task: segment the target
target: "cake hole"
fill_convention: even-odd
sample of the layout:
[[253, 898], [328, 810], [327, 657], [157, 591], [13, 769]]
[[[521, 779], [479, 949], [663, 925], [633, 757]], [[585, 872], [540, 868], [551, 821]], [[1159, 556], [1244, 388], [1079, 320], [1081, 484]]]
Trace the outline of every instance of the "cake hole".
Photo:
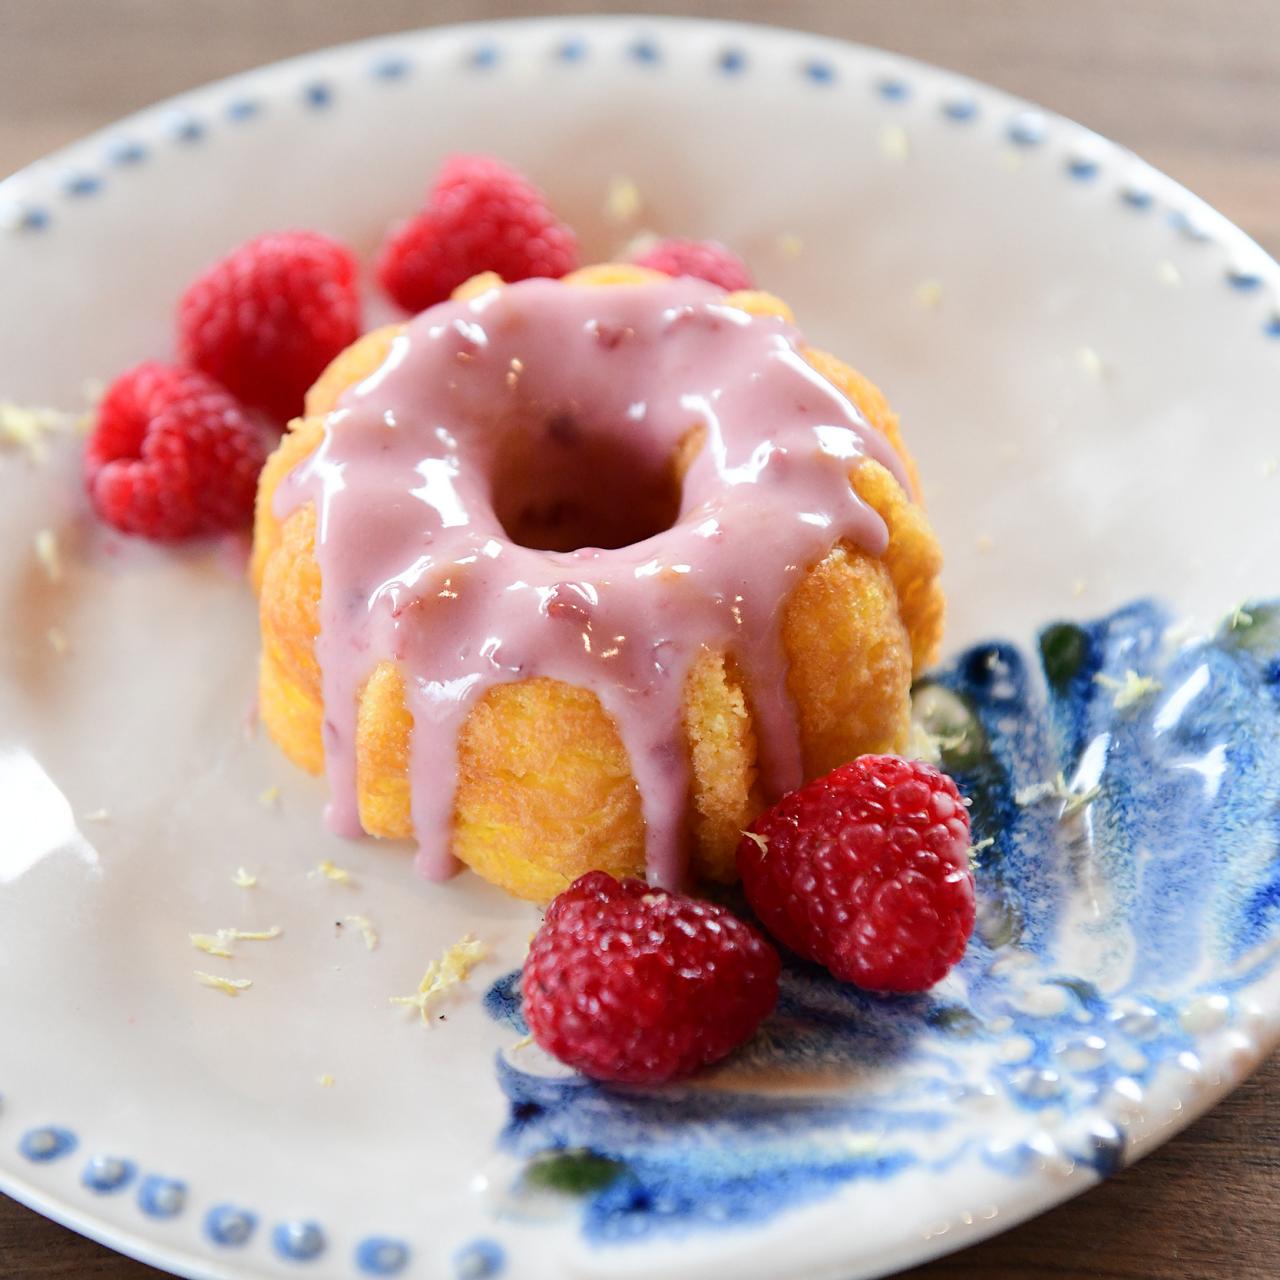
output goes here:
[[638, 543], [672, 527], [679, 513], [682, 492], [679, 477], [688, 461], [655, 452], [641, 427], [628, 423], [606, 430], [580, 421], [569, 413], [557, 413], [540, 422], [517, 424], [507, 435], [507, 441], [494, 469], [493, 508], [508, 537], [518, 545], [537, 550], [566, 552], [584, 548], [617, 549]]

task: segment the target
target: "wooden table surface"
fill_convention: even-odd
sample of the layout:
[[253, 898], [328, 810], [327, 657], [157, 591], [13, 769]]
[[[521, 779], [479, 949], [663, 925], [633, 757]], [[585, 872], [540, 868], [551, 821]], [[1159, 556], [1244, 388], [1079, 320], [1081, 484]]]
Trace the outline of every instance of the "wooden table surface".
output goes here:
[[[439, 22], [555, 11], [689, 12], [783, 23], [876, 44], [972, 74], [1080, 120], [1130, 147], [1213, 203], [1275, 254], [1280, 254], [1280, 4], [1273, 0], [1081, 0], [1057, 5], [1042, 0], [690, 0], [682, 5], [650, 0], [596, 4], [423, 0], [201, 0], [0, 0], [0, 174], [150, 101], [254, 65], [339, 41]], [[910, 1273], [913, 1280], [1029, 1280], [1040, 1277], [1099, 1280], [1278, 1280], [1280, 1258], [1280, 1062], [1277, 1057], [1211, 1114], [1141, 1164], [1059, 1209], [980, 1246]], [[160, 1273], [117, 1256], [0, 1197], [0, 1276], [9, 1279], [140, 1280]]]

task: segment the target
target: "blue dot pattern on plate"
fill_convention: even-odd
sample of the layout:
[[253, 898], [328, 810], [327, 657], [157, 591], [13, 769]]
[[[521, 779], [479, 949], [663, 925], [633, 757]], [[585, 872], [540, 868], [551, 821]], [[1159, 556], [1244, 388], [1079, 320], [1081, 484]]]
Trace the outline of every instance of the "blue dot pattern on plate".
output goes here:
[[1008, 138], [1017, 145], [1027, 147], [1039, 145], [1047, 137], [1047, 121], [1041, 112], [1031, 110], [1019, 113], [1008, 125]]
[[324, 1233], [317, 1223], [306, 1221], [294, 1221], [277, 1224], [272, 1234], [272, 1242], [278, 1254], [291, 1261], [310, 1261], [321, 1255], [325, 1250], [327, 1243]]
[[497, 1242], [487, 1239], [478, 1239], [467, 1244], [457, 1251], [454, 1258], [454, 1269], [456, 1280], [488, 1280], [503, 1274], [506, 1264], [506, 1254]]
[[877, 82], [876, 89], [879, 96], [887, 101], [894, 102], [906, 100], [910, 95], [911, 90], [908, 82], [898, 77], [884, 77]]
[[196, 117], [185, 111], [172, 111], [167, 117], [165, 123], [166, 132], [177, 142], [191, 143], [201, 140], [205, 133], [205, 126]]
[[213, 1207], [206, 1215], [204, 1223], [205, 1234], [217, 1246], [236, 1248], [246, 1245], [255, 1232], [258, 1220], [255, 1214], [233, 1205], [225, 1204]]
[[379, 59], [372, 65], [371, 72], [376, 79], [387, 81], [394, 81], [403, 79], [410, 73], [411, 65], [406, 58], [391, 55]]
[[242, 123], [253, 119], [259, 115], [262, 109], [262, 105], [259, 100], [252, 98], [237, 98], [227, 104], [226, 111], [227, 118], [234, 123]]
[[28, 1130], [19, 1141], [19, 1151], [28, 1160], [37, 1163], [48, 1163], [59, 1159], [73, 1152], [79, 1144], [74, 1132], [53, 1125]]
[[326, 82], [318, 81], [304, 86], [303, 93], [304, 103], [314, 109], [325, 109], [333, 103], [334, 93], [331, 85]]
[[186, 1184], [178, 1179], [153, 1175], [145, 1178], [139, 1186], [138, 1203], [142, 1211], [150, 1217], [161, 1219], [173, 1218], [181, 1214], [185, 1207], [187, 1194]]
[[[585, 1235], [600, 1243], [759, 1221], [863, 1179], [890, 1179], [906, 1168], [940, 1171], [969, 1160], [1001, 1173], [1085, 1166], [1104, 1177], [1122, 1166], [1128, 1144], [1121, 1118], [1162, 1070], [1193, 1087], [1199, 1078], [1198, 1037], [1212, 1032], [1191, 1015], [1206, 1002], [1229, 1029], [1235, 993], [1280, 963], [1280, 603], [1247, 605], [1210, 636], [1183, 640], [1160, 607], [1143, 601], [1089, 624], [1058, 624], [1041, 633], [1035, 662], [1009, 643], [987, 643], [961, 655], [917, 686], [915, 707], [942, 744], [942, 762], [969, 798], [978, 860], [978, 928], [957, 974], [927, 994], [890, 998], [872, 997], [795, 958], [785, 963], [777, 1012], [705, 1089], [698, 1083], [646, 1093], [524, 1071], [519, 1053], [499, 1057], [497, 1075], [511, 1107], [501, 1145], [520, 1158], [588, 1158], [607, 1176], [579, 1186]], [[485, 1000], [492, 1016], [522, 1030], [517, 973], [493, 985]], [[856, 1076], [875, 1087], [780, 1094], [775, 1086], [790, 1073], [802, 1080]]]
[[569, 63], [582, 61], [587, 55], [587, 45], [581, 38], [570, 38], [560, 43], [556, 50], [556, 56], [560, 61]]
[[88, 1189], [100, 1194], [110, 1194], [121, 1190], [131, 1183], [137, 1172], [136, 1165], [127, 1159], [106, 1155], [95, 1155], [88, 1160], [81, 1175], [81, 1182]]
[[371, 1237], [361, 1242], [357, 1248], [355, 1258], [357, 1267], [368, 1275], [377, 1276], [395, 1276], [400, 1274], [408, 1264], [411, 1255], [408, 1245], [401, 1241], [383, 1237]]

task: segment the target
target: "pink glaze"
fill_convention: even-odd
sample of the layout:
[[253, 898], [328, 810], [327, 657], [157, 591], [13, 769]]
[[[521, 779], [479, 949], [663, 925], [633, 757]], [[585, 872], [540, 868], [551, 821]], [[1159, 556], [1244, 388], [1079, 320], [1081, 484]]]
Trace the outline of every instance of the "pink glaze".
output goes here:
[[[802, 782], [801, 754], [780, 633], [780, 612], [798, 578], [842, 539], [880, 555], [888, 531], [848, 482], [857, 458], [874, 457], [906, 484], [897, 455], [848, 400], [803, 360], [799, 332], [777, 317], [755, 317], [725, 305], [721, 291], [699, 280], [679, 279], [646, 286], [571, 287], [536, 279], [432, 308], [413, 320], [380, 369], [346, 393], [328, 419], [323, 442], [280, 486], [277, 515], [314, 501], [322, 592], [317, 656], [322, 670], [331, 824], [342, 833], [360, 834], [355, 787], [355, 724], [359, 690], [380, 660], [400, 666], [413, 719], [410, 780], [420, 870], [432, 879], [448, 876], [459, 729], [476, 700], [494, 684], [544, 675], [593, 690], [612, 717], [629, 754], [644, 813], [649, 880], [673, 887], [683, 879], [690, 770], [682, 723], [684, 684], [693, 659], [706, 648], [737, 658], [755, 716], [763, 791], [771, 798]], [[668, 479], [679, 445], [697, 427], [706, 433], [677, 493]], [[535, 550], [511, 540], [494, 508], [528, 541], [550, 548], [593, 536], [614, 549]]]

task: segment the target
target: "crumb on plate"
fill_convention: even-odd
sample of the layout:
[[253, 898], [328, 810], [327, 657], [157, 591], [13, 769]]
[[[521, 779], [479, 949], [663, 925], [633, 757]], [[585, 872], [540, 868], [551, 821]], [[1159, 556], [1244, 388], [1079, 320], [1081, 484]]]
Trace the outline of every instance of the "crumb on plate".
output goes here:
[[474, 968], [487, 954], [486, 945], [469, 933], [458, 942], [449, 947], [439, 960], [432, 961], [420, 982], [415, 995], [391, 998], [389, 1003], [416, 1008], [424, 1025], [430, 1023], [430, 1006], [432, 1001], [467, 979]]

